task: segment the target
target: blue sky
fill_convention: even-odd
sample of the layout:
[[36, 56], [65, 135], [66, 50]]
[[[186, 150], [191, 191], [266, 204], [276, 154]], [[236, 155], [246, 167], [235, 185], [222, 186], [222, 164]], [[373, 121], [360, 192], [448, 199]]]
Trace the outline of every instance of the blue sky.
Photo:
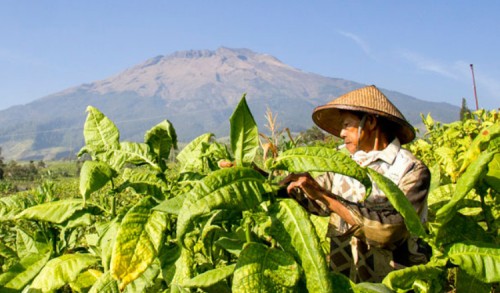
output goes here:
[[462, 97], [466, 98], [469, 108], [475, 109], [474, 94], [470, 64], [474, 64], [479, 106], [486, 109], [500, 108], [500, 1], [381, 1], [298, 1], [287, 0], [219, 1], [215, 0], [175, 1], [93, 1], [38, 1], [0, 0], [0, 109], [29, 102], [70, 87], [106, 78], [157, 55], [167, 55], [177, 51], [194, 49], [247, 48], [256, 52], [269, 54], [296, 68], [330, 77], [342, 78], [401, 92], [421, 99], [461, 105]]

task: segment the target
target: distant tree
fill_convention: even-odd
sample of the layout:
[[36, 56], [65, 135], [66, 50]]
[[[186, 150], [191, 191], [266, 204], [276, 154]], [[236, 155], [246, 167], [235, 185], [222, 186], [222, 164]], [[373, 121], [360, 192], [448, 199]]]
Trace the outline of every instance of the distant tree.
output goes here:
[[298, 140], [300, 144], [311, 146], [321, 146], [333, 148], [337, 148], [342, 142], [342, 140], [332, 135], [325, 132], [315, 125], [310, 128], [300, 133]]
[[20, 164], [14, 160], [11, 160], [5, 167], [5, 174], [8, 179], [13, 180], [25, 180], [32, 181], [38, 178], [39, 174], [33, 160], [28, 164]]
[[315, 125], [305, 131], [301, 132], [300, 135], [301, 138], [303, 143], [308, 144], [311, 142], [318, 141], [324, 141], [326, 137], [326, 134], [318, 127]]
[[32, 180], [34, 179], [34, 176], [38, 175], [38, 170], [36, 166], [34, 161], [32, 160], [31, 160], [27, 168], [27, 172], [29, 176], [29, 179]]
[[4, 159], [2, 155], [2, 149], [0, 146], [0, 179], [4, 179], [4, 173], [5, 165], [3, 161]]
[[462, 103], [460, 111], [460, 117], [459, 117], [461, 121], [471, 118], [472, 115], [470, 110], [467, 106], [466, 99], [464, 98], [462, 98]]

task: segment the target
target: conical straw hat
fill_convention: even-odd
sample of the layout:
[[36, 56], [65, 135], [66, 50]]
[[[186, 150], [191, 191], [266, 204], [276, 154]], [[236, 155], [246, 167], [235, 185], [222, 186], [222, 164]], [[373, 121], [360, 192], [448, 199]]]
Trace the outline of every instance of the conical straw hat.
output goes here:
[[415, 130], [409, 123], [401, 113], [376, 86], [372, 85], [357, 89], [352, 91], [341, 96], [322, 106], [316, 107], [312, 115], [313, 121], [322, 129], [340, 138], [340, 132], [342, 128], [342, 123], [339, 111], [344, 110], [362, 112], [378, 115], [390, 122], [389, 128], [384, 131], [391, 132], [399, 139], [401, 144], [410, 143], [415, 137]]

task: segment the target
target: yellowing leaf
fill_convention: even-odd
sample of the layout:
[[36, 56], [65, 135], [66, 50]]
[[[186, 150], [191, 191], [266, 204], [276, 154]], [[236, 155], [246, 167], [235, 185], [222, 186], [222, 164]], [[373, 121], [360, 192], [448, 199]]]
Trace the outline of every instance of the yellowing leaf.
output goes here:
[[119, 287], [121, 291], [130, 283], [140, 276], [151, 264], [158, 254], [158, 251], [163, 240], [163, 236], [166, 225], [166, 216], [162, 213], [151, 209], [156, 205], [154, 200], [148, 197], [142, 200], [127, 213], [123, 219], [114, 245], [111, 263], [111, 273], [114, 278], [120, 281]]
[[57, 258], [51, 259], [33, 281], [30, 288], [42, 290], [44, 292], [58, 289], [66, 284], [75, 281], [82, 270], [96, 264], [98, 260], [93, 256], [89, 254], [66, 254]]

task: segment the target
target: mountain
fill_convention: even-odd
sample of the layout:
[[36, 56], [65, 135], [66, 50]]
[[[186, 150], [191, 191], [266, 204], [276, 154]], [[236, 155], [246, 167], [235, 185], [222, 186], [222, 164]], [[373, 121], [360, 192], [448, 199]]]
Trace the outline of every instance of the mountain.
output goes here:
[[[314, 107], [326, 103], [339, 95], [364, 85], [357, 82], [305, 72], [287, 65], [270, 55], [257, 53], [247, 49], [232, 49], [223, 47], [214, 51], [206, 50], [180, 51], [167, 56], [157, 56], [106, 79], [78, 86], [44, 97], [22, 106], [15, 106], [0, 112], [0, 144], [7, 159], [57, 159], [76, 153], [83, 144], [82, 130], [86, 115], [85, 110], [88, 105], [96, 107], [116, 123], [120, 131], [122, 140], [143, 141], [144, 132], [166, 118], [173, 123], [180, 141], [188, 141], [205, 132], [212, 132], [218, 137], [229, 135], [229, 117], [242, 96], [245, 92], [248, 103], [260, 129], [265, 130], [264, 113], [268, 107], [276, 114], [279, 124], [294, 131], [301, 131], [312, 126], [311, 114]], [[449, 104], [424, 101], [398, 92], [382, 89], [413, 125], [420, 124], [420, 113], [431, 113], [435, 119], [445, 122], [456, 121], [460, 108]]]

